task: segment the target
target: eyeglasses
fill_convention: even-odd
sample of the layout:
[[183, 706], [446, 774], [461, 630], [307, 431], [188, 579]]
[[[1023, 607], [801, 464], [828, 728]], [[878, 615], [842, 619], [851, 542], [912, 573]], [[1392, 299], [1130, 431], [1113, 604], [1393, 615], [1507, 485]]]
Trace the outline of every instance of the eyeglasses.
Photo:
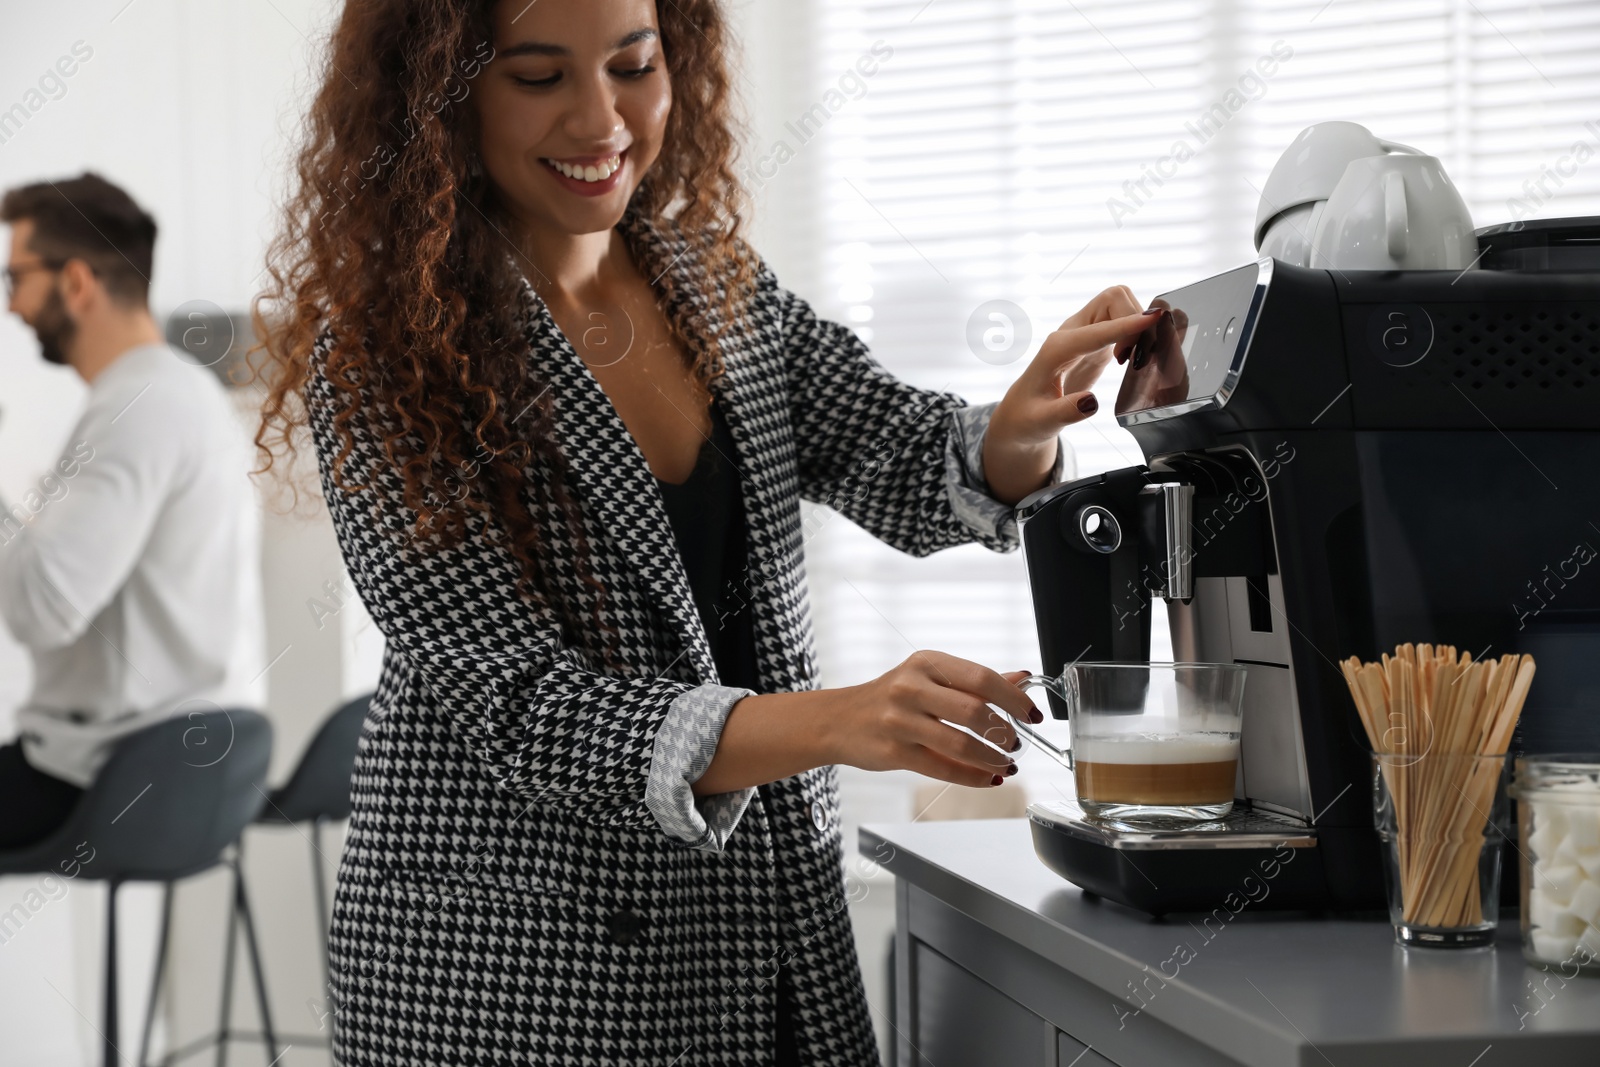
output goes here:
[[41, 261], [36, 263], [32, 263], [6, 268], [3, 272], [6, 294], [8, 298], [14, 295], [18, 279], [27, 274], [38, 271], [59, 271], [64, 264], [57, 261]]

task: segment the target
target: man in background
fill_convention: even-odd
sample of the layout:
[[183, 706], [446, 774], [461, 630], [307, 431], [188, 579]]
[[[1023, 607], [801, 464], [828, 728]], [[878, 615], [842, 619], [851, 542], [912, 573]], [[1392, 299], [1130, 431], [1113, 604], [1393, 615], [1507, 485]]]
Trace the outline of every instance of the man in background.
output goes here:
[[17, 714], [19, 741], [0, 747], [0, 850], [40, 841], [62, 824], [121, 736], [169, 716], [239, 704], [245, 662], [258, 666], [261, 650], [243, 647], [260, 633], [260, 590], [249, 454], [222, 384], [167, 345], [147, 306], [157, 224], [124, 191], [95, 174], [15, 188], [0, 198], [0, 220], [10, 225], [10, 252], [5, 274], [10, 310], [36, 333], [44, 360], [71, 367], [88, 385], [88, 401], [60, 458], [20, 503], [0, 500], [0, 619], [33, 656], [32, 694]]

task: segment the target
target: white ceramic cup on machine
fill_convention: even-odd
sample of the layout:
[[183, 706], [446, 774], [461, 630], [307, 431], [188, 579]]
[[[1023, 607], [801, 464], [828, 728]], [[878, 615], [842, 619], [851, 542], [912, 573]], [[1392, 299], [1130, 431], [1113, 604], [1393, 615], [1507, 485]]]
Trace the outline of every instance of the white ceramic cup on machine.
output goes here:
[[1436, 156], [1397, 152], [1351, 160], [1324, 206], [1311, 241], [1310, 266], [1340, 269], [1468, 269], [1478, 255], [1477, 240], [1468, 208]]
[[1311, 262], [1311, 241], [1329, 199], [1350, 163], [1356, 159], [1393, 153], [1421, 154], [1416, 148], [1379, 138], [1358, 123], [1335, 120], [1317, 123], [1301, 131], [1277, 161], [1263, 186], [1253, 231], [1256, 246], [1260, 254], [1299, 266], [1326, 266]]

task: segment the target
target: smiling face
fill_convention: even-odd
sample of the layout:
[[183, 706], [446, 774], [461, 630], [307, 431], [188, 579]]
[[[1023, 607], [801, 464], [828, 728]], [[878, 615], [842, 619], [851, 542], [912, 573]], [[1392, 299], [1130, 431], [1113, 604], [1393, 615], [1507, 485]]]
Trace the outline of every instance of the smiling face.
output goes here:
[[653, 0], [501, 0], [493, 18], [495, 54], [471, 96], [478, 125], [482, 166], [504, 205], [524, 227], [572, 236], [614, 228], [643, 177], [660, 152], [671, 104], [671, 89]]

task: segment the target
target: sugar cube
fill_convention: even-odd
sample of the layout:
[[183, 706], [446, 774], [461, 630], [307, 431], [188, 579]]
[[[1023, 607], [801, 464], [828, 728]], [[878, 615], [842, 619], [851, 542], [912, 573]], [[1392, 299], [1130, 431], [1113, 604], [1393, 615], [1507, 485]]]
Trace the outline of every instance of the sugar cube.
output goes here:
[[1573, 894], [1584, 877], [1583, 871], [1576, 865], [1545, 863], [1536, 863], [1533, 868], [1535, 889], [1551, 900], [1564, 906], [1570, 902]]
[[1537, 885], [1529, 893], [1529, 919], [1534, 926], [1557, 936], [1577, 938], [1583, 931], [1586, 922], [1574, 913], [1566, 903], [1554, 900]]
[[1585, 854], [1577, 856], [1577, 862], [1584, 875], [1593, 880], [1600, 881], [1600, 851], [1590, 854]]
[[1545, 860], [1561, 864], [1578, 865], [1580, 857], [1580, 850], [1578, 844], [1569, 834], [1560, 838], [1555, 848], [1541, 858]]
[[1570, 913], [1591, 925], [1600, 926], [1600, 883], [1585, 879], [1576, 889], [1567, 907]]
[[1590, 855], [1600, 852], [1600, 809], [1586, 808], [1575, 808], [1565, 813], [1565, 838], [1571, 842], [1578, 855]]
[[1560, 812], [1560, 805], [1547, 802], [1530, 802], [1531, 830], [1526, 845], [1536, 860], [1546, 860], [1552, 857], [1565, 832], [1565, 817]]
[[1535, 954], [1545, 962], [1558, 964], [1568, 959], [1577, 948], [1578, 941], [1575, 936], [1562, 936], [1544, 928], [1535, 928], [1531, 933], [1531, 941]]

